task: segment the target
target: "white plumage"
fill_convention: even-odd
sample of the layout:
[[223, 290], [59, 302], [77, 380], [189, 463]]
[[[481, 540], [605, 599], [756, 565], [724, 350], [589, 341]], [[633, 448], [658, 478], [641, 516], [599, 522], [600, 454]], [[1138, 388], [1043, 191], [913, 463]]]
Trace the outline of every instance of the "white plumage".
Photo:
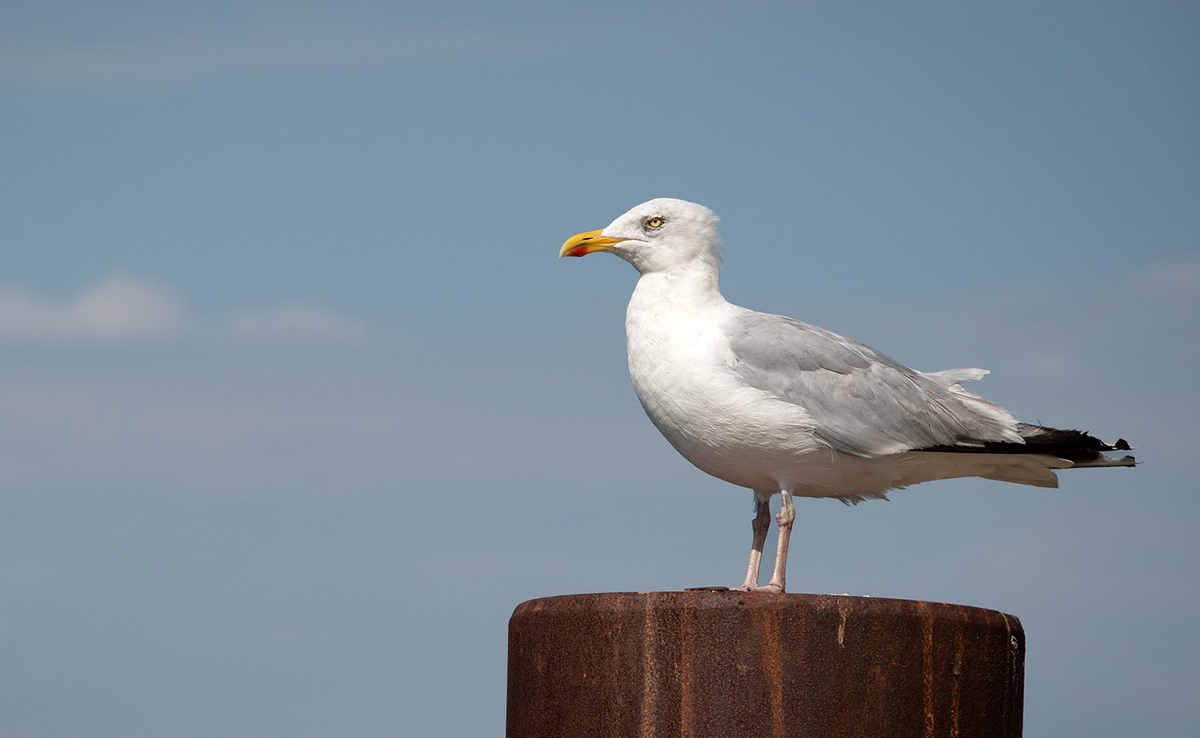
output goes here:
[[[628, 362], [635, 391], [652, 422], [682, 455], [706, 473], [755, 491], [754, 543], [744, 589], [784, 590], [788, 537], [794, 516], [791, 495], [838, 498], [850, 502], [883, 497], [888, 490], [935, 479], [974, 476], [1041, 486], [1058, 486], [1053, 469], [1081, 466], [1133, 465], [1133, 458], [1109, 459], [1099, 452], [1129, 447], [1122, 441], [1111, 447], [1085, 434], [1018, 423], [1006, 410], [962, 389], [960, 382], [987, 374], [981, 369], [957, 369], [928, 374], [915, 371], [864, 345], [825, 330], [783, 317], [754, 312], [728, 303], [719, 292], [720, 242], [715, 214], [701, 205], [663, 197], [637, 206], [600, 231], [584, 232], [566, 241], [560, 254], [567, 257], [608, 250], [629, 262], [642, 273], [627, 309]], [[780, 547], [770, 584], [758, 587], [758, 568], [769, 521], [769, 497], [780, 492]]]

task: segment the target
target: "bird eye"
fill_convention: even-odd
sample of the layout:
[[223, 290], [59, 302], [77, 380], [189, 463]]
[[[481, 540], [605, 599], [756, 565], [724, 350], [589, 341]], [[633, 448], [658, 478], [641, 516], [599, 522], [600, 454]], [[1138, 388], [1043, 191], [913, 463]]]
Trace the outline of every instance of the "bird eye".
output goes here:
[[664, 217], [654, 216], [646, 219], [643, 224], [645, 229], [657, 229], [662, 227], [665, 223]]

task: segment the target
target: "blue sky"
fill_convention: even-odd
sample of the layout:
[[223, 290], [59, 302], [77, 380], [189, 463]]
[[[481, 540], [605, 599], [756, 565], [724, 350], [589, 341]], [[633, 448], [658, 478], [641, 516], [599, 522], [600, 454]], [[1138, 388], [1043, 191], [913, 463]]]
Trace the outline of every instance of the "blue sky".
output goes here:
[[930, 483], [854, 509], [829, 500], [801, 501], [792, 549], [791, 589], [950, 601], [1006, 610], [1027, 627], [1026, 735], [1192, 736], [1199, 721], [1200, 501], [1194, 485], [1200, 316], [1200, 9], [1193, 3], [611, 3], [588, 9], [553, 4], [41, 3], [0, 10], [0, 661], [0, 736], [492, 736], [503, 732], [506, 618], [523, 599], [574, 592], [669, 589], [740, 582], [749, 538], [750, 496], [688, 467], [644, 419], [626, 377], [622, 317], [636, 274], [616, 258], [558, 261], [558, 245], [657, 195], [693, 199], [718, 211], [726, 244], [725, 295], [739, 304], [800, 318], [860, 339], [921, 370], [980, 365], [994, 372], [975, 389], [1026, 419], [1129, 438], [1144, 463], [1139, 469], [1065, 472], [1057, 492], [973, 480]]

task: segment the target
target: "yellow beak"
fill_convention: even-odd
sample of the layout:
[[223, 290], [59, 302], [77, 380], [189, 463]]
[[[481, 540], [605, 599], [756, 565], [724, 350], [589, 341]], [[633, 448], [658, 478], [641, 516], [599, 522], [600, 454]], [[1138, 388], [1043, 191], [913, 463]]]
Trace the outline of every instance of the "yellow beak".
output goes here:
[[614, 245], [627, 239], [602, 237], [602, 229], [578, 234], [568, 239], [563, 245], [560, 251], [560, 257], [571, 256], [580, 257], [596, 251], [611, 251]]

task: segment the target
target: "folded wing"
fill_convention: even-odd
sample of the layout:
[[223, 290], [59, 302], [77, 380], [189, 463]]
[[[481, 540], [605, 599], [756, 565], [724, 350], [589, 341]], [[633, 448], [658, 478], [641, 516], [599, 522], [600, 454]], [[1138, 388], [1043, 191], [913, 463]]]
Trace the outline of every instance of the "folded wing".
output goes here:
[[927, 374], [911, 369], [863, 344], [823, 329], [781, 316], [742, 311], [726, 326], [734, 358], [733, 368], [747, 384], [785, 402], [804, 408], [814, 420], [816, 436], [836, 451], [857, 456], [874, 457], [930, 448], [974, 450], [991, 443], [1024, 444], [1015, 419], [1006, 410], [960, 388], [958, 382], [983, 376], [984, 370], [964, 369]]

